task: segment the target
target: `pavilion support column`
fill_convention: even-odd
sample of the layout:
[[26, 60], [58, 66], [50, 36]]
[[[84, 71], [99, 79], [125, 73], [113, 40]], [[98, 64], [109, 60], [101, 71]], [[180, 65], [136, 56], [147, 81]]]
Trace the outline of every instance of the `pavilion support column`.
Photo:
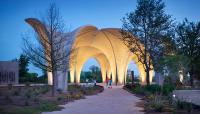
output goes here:
[[81, 67], [77, 65], [75, 69], [74, 79], [74, 83], [77, 84], [81, 83], [80, 82], [80, 78], [82, 67]]
[[70, 83], [74, 83], [74, 70], [70, 70]]
[[115, 80], [116, 78], [115, 83], [117, 87], [118, 84], [118, 69], [116, 65], [116, 75]]
[[53, 81], [52, 72], [47, 72], [48, 84], [49, 85], [53, 85]]
[[107, 64], [103, 61], [99, 61], [100, 66], [101, 70], [102, 80], [103, 84], [106, 80], [106, 71], [107, 73], [106, 65], [104, 64]]
[[77, 81], [77, 72], [75, 67], [74, 74], [74, 82], [76, 85]]
[[123, 80], [122, 78], [123, 82], [122, 84], [125, 85], [126, 82], [125, 81], [126, 77], [125, 79], [125, 69], [122, 76], [123, 76]]
[[[126, 77], [127, 77], [127, 67], [125, 68], [125, 70], [124, 70], [124, 77], [123, 77], [123, 81], [125, 86], [126, 85]], [[127, 65], [126, 65], [127, 66]]]
[[110, 79], [112, 77], [110, 77], [112, 73], [111, 70], [111, 69], [110, 67], [107, 71], [107, 78]]
[[106, 80], [106, 70], [102, 70], [101, 72], [102, 76], [102, 82], [105, 82]]

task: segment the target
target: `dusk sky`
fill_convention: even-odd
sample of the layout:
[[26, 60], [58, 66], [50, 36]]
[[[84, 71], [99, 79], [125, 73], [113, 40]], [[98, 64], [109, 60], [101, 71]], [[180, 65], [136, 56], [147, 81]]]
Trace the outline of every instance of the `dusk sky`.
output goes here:
[[[26, 18], [33, 17], [40, 18], [45, 12], [51, 2], [55, 2], [60, 11], [66, 25], [71, 31], [78, 27], [85, 25], [93, 25], [99, 28], [120, 28], [122, 24], [121, 20], [125, 15], [127, 13], [134, 10], [136, 7], [136, 0], [1, 0], [0, 3], [0, 61], [12, 60], [10, 59], [18, 58], [21, 53], [22, 46], [22, 40], [21, 36], [23, 33], [33, 31], [33, 29], [23, 20]], [[164, 0], [166, 4], [166, 13], [171, 15], [177, 22], [181, 22], [186, 16], [190, 21], [200, 21], [200, 0]], [[84, 70], [87, 70], [89, 65], [92, 63], [97, 64], [94, 59], [90, 59], [85, 65]], [[32, 68], [31, 69], [32, 72], [34, 72], [38, 69]], [[132, 68], [135, 69], [135, 65], [132, 65]]]

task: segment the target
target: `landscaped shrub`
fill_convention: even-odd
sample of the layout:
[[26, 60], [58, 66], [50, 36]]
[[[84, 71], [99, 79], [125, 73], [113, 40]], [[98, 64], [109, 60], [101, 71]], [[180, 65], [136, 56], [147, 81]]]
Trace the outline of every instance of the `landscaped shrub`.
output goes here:
[[156, 112], [163, 112], [164, 108], [164, 101], [162, 100], [162, 96], [156, 95], [150, 102], [150, 107]]
[[79, 85], [70, 85], [69, 84], [68, 89], [69, 92], [82, 91], [82, 87]]
[[123, 87], [128, 89], [131, 90], [133, 88], [131, 84], [127, 84]]
[[151, 93], [151, 94], [160, 93], [161, 91], [161, 86], [155, 84], [153, 85], [154, 84], [145, 86], [145, 90]]
[[50, 103], [42, 103], [42, 104], [38, 106], [38, 110], [40, 110], [42, 112], [51, 111], [60, 110], [63, 108], [57, 105], [58, 104]]
[[83, 97], [83, 94], [81, 93], [77, 93], [73, 96], [75, 99], [79, 99]]
[[60, 101], [63, 99], [63, 98], [59, 96], [58, 98], [57, 96], [57, 100]]
[[137, 94], [144, 95], [145, 95], [145, 91], [143, 87], [139, 86], [135, 86], [133, 89], [133, 92]]
[[26, 82], [25, 85], [26, 87], [30, 87], [30, 82]]
[[154, 84], [146, 86], [141, 86], [140, 84], [136, 84], [133, 86], [129, 84], [128, 84], [123, 87], [133, 92], [134, 93], [142, 95], [146, 95], [147, 96], [153, 94], [159, 94], [163, 93], [163, 95], [167, 96], [174, 90], [174, 86], [171, 84], [164, 84], [162, 88], [160, 85], [158, 85]]
[[10, 91], [13, 87], [13, 84], [8, 84], [8, 88]]
[[25, 106], [29, 106], [30, 104], [28, 100], [26, 100], [24, 104]]
[[44, 94], [48, 92], [50, 90], [50, 86], [43, 86], [40, 90], [42, 94]]
[[163, 87], [162, 91], [163, 95], [167, 96], [168, 95], [174, 90], [174, 86], [171, 84], [164, 84]]
[[[3, 106], [3, 110], [0, 110], [0, 114], [40, 114], [43, 112], [48, 111], [52, 111], [61, 109], [61, 107], [59, 107], [59, 104], [65, 104], [69, 102], [70, 101], [81, 99], [87, 94], [93, 95], [101, 92], [104, 88], [101, 86], [88, 87], [84, 87], [79, 85], [69, 85], [69, 91], [68, 93], [56, 94], [53, 98], [50, 93], [51, 87], [52, 86], [13, 86], [11, 90], [10, 91], [8, 87], [1, 87], [0, 90], [1, 96], [3, 100], [0, 100], [1, 104], [0, 102], [1, 106], [2, 104], [6, 106], [5, 109]], [[4, 113], [4, 108], [6, 112], [10, 112], [8, 113]]]
[[177, 100], [176, 103], [176, 107], [175, 108], [183, 110], [188, 110], [186, 111], [191, 112], [193, 108], [192, 105], [192, 103], [184, 102], [183, 102], [179, 100]]
[[30, 99], [32, 96], [32, 92], [31, 91], [27, 91], [25, 94], [25, 98]]
[[7, 102], [12, 102], [11, 96], [9, 95], [5, 95], [5, 100], [9, 101]]
[[16, 90], [13, 92], [14, 97], [15, 96], [19, 96], [20, 95], [20, 91]]
[[39, 98], [38, 97], [34, 97], [33, 101], [35, 102], [39, 102]]

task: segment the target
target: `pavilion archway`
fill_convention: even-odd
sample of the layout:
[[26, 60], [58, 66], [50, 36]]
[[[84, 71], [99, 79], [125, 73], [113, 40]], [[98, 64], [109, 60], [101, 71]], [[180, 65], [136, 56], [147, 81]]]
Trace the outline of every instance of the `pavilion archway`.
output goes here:
[[[85, 80], [88, 79], [94, 79], [93, 74], [91, 74], [91, 70], [93, 69], [89, 69], [93, 66], [98, 67], [99, 70], [95, 69], [98, 71], [96, 72], [95, 73], [96, 81], [99, 83], [103, 83], [103, 78], [102, 74], [104, 70], [105, 72], [105, 70], [101, 68], [103, 68], [102, 63], [100, 66], [100, 61], [96, 59], [98, 58], [93, 57], [91, 57], [87, 59], [84, 63], [81, 69], [80, 78], [80, 83], [87, 81]], [[88, 75], [93, 76], [88, 78], [87, 77], [87, 76]], [[92, 59], [92, 63], [91, 61]], [[104, 80], [105, 82], [105, 79]]]
[[[96, 58], [101, 66], [102, 69], [103, 81], [105, 81], [106, 73], [109, 78], [112, 73], [112, 79], [114, 83], [123, 84], [124, 84], [126, 78], [127, 70], [128, 65], [130, 61], [131, 60], [136, 61], [135, 62], [138, 67], [140, 74], [141, 83], [144, 84], [146, 83], [146, 76], [143, 66], [138, 60], [136, 56], [137, 55], [132, 54], [129, 50], [119, 38], [119, 37], [123, 37], [121, 35], [120, 29], [111, 28], [107, 29], [97, 29], [96, 27], [92, 26], [87, 26], [77, 29], [76, 32], [77, 32], [73, 39], [75, 39], [73, 44], [72, 47], [73, 50], [76, 50], [74, 56], [70, 65], [71, 78], [71, 82], [74, 83], [74, 82], [79, 83], [79, 80], [80, 70], [83, 64], [87, 59], [87, 58], [92, 57]], [[151, 79], [153, 75], [154, 74], [151, 74], [150, 80], [153, 80]]]
[[[113, 83], [119, 84], [123, 84], [124, 82], [127, 70], [128, 64], [132, 59], [137, 65], [140, 72], [141, 83], [144, 84], [146, 83], [146, 75], [144, 71], [143, 64], [139, 63], [136, 56], [130, 52], [126, 45], [120, 40], [121, 34], [120, 29], [114, 28], [110, 28], [98, 29], [97, 27], [93, 26], [83, 26], [71, 32], [67, 33], [66, 33], [68, 37], [66, 37], [66, 51], [74, 50], [72, 51], [74, 52], [70, 55], [69, 60], [69, 65], [67, 62], [65, 66], [69, 67], [70, 75], [70, 82], [75, 83], [79, 83], [80, 81], [80, 74], [82, 67], [84, 63], [88, 58], [93, 57], [97, 59], [98, 60], [101, 67], [102, 71], [103, 80], [105, 81], [105, 76], [107, 73], [109, 77], [112, 73], [112, 77]], [[30, 24], [38, 34], [41, 40], [47, 39], [48, 35], [46, 33], [46, 29], [42, 23], [38, 20], [33, 18], [28, 18], [30, 19], [26, 19], [26, 22]], [[48, 83], [52, 85], [52, 77], [51, 72], [48, 72]], [[150, 76], [150, 82], [152, 81], [153, 73], [151, 73]]]
[[79, 47], [79, 48], [75, 50], [76, 54], [70, 62], [70, 77], [71, 75], [70, 80], [73, 83], [80, 83], [80, 74], [83, 66], [86, 61], [90, 58], [95, 58], [98, 62], [100, 66], [101, 70], [102, 78], [103, 82], [105, 82], [106, 76], [106, 72], [110, 72], [108, 70], [110, 69], [110, 65], [108, 60], [106, 56], [99, 50], [98, 49], [93, 47], [86, 46], [84, 47]]

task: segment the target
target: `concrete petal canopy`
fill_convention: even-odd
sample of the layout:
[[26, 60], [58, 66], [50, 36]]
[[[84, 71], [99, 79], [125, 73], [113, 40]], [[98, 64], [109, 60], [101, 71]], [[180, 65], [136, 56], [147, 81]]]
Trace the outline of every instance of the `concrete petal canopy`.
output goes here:
[[[120, 29], [116, 28], [110, 28], [98, 29], [98, 28], [94, 26], [89, 25], [87, 26], [83, 26], [78, 28], [71, 32], [67, 33], [69, 37], [67, 38], [66, 38], [68, 43], [66, 43], [68, 49], [66, 50], [74, 50], [72, 54], [70, 55], [69, 64], [65, 65], [69, 67], [70, 75], [70, 82], [73, 83], [80, 83], [80, 75], [82, 68], [84, 64], [88, 59], [92, 57], [96, 59], [100, 65], [101, 69], [102, 77], [104, 83], [106, 79], [106, 75], [110, 78], [112, 74], [112, 79], [114, 83], [120, 84], [124, 84], [125, 82], [128, 65], [130, 61], [134, 61], [136, 64], [139, 70], [140, 79], [142, 84], [146, 84], [146, 78], [145, 71], [142, 64], [138, 61], [137, 56], [131, 53], [125, 44], [120, 40], [121, 34]], [[26, 19], [26, 22], [30, 24], [38, 34], [41, 39], [48, 39], [46, 33], [46, 29], [42, 23], [38, 20], [33, 18], [28, 18], [30, 19]], [[48, 83], [52, 85], [52, 76], [50, 72], [48, 74]], [[150, 74], [150, 82], [152, 82], [153, 70]]]

